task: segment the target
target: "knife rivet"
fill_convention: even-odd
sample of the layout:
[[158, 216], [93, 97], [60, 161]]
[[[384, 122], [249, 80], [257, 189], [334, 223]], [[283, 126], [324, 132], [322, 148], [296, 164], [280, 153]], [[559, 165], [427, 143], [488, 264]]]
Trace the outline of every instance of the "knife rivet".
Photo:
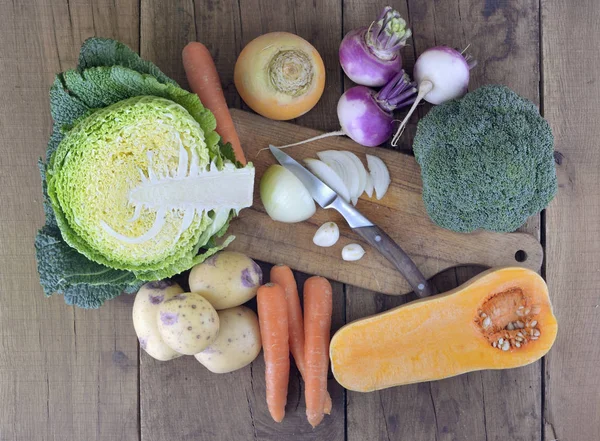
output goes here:
[[377, 235], [376, 237], [375, 235], [375, 240], [376, 242], [380, 242], [381, 240], [381, 236]]
[[424, 288], [424, 284], [420, 284], [416, 287], [420, 290], [423, 290]]

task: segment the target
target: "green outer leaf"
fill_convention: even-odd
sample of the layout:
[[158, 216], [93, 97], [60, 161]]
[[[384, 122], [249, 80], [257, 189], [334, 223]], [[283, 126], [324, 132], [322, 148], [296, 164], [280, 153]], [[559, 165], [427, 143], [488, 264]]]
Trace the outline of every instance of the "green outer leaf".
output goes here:
[[238, 168], [242, 168], [243, 166], [237, 159], [235, 153], [235, 152], [231, 144], [232, 143], [228, 143], [224, 144], [221, 142], [219, 144], [221, 154], [225, 160], [227, 160], [234, 164]]
[[77, 98], [71, 95], [67, 90], [66, 84], [63, 81], [63, 74], [57, 74], [54, 82], [50, 89], [50, 94], [51, 114], [56, 126], [70, 125], [79, 118], [83, 116], [90, 111], [90, 107]]
[[35, 240], [36, 255], [41, 284], [46, 295], [63, 294], [67, 303], [86, 308], [101, 306], [105, 301], [115, 297], [126, 291], [132, 292], [138, 288], [141, 284], [131, 272], [115, 270], [99, 264], [85, 258], [74, 249], [65, 243], [58, 228], [46, 225], [38, 233]]
[[105, 302], [122, 294], [136, 294], [139, 289], [143, 284], [143, 282], [138, 282], [134, 284], [125, 286], [105, 285], [92, 285], [86, 284], [70, 286], [62, 293], [66, 304], [88, 309], [101, 307]]
[[38, 167], [40, 172], [41, 178], [43, 198], [43, 205], [45, 216], [46, 223], [44, 227], [49, 227], [58, 229], [58, 226], [56, 218], [49, 195], [48, 194], [48, 189], [46, 175], [46, 166], [40, 158], [38, 161]]
[[[112, 67], [97, 67], [88, 69], [82, 73], [75, 70], [66, 71], [62, 76], [69, 93], [90, 108], [99, 108], [111, 105], [128, 98], [145, 95], [156, 96], [172, 100], [185, 108], [200, 125], [205, 133], [207, 145], [214, 146], [220, 138], [216, 132], [216, 120], [211, 112], [203, 106], [197, 95], [191, 93], [172, 84], [163, 84], [152, 77], [121, 66]], [[76, 119], [64, 121], [74, 125]], [[213, 150], [213, 157], [217, 154], [217, 150]]]
[[83, 71], [92, 67], [120, 65], [136, 71], [140, 73], [152, 75], [161, 83], [170, 84], [177, 86], [177, 83], [164, 74], [157, 66], [150, 62], [141, 58], [137, 53], [124, 44], [115, 40], [104, 38], [93, 37], [86, 40], [81, 47], [79, 58], [78, 70]]

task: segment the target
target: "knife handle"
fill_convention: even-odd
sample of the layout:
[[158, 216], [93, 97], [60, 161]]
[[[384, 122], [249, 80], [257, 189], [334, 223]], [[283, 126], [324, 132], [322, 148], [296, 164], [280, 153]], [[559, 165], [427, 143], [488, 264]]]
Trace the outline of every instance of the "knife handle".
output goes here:
[[415, 293], [419, 297], [426, 297], [436, 293], [435, 289], [426, 279], [411, 259], [398, 244], [381, 229], [376, 226], [366, 226], [352, 229], [358, 234], [392, 263], [409, 283]]

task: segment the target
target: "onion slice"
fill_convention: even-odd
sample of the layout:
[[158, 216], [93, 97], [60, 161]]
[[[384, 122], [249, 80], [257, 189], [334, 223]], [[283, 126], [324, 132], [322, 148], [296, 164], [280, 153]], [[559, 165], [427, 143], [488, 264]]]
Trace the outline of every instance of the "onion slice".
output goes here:
[[361, 196], [364, 191], [365, 191], [367, 183], [367, 176], [368, 174], [363, 164], [356, 154], [349, 151], [342, 151], [342, 153], [352, 160], [355, 166], [357, 172], [357, 176], [359, 183], [358, 193], [357, 198]]
[[327, 150], [326, 151], [318, 152], [317, 156], [339, 174], [349, 190], [351, 201], [355, 206], [360, 195], [364, 189], [360, 190], [360, 184], [358, 177], [359, 171], [352, 159], [341, 151]]
[[369, 173], [367, 173], [367, 181], [365, 189], [365, 192], [370, 199], [373, 195], [374, 187], [373, 178], [371, 174]]
[[375, 190], [376, 196], [378, 200], [382, 199], [386, 193], [389, 187], [391, 181], [389, 171], [387, 167], [383, 161], [379, 158], [375, 156], [367, 154], [366, 156], [369, 170], [371, 175], [373, 179], [373, 185]]
[[347, 202], [350, 202], [350, 193], [347, 186], [339, 174], [334, 169], [324, 162], [320, 160], [311, 158], [307, 158], [303, 160], [309, 170], [332, 189]]

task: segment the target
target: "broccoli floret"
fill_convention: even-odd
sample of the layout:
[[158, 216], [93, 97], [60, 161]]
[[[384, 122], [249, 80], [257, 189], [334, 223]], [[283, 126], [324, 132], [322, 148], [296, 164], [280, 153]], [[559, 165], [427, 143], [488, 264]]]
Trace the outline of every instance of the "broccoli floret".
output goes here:
[[460, 232], [469, 232], [479, 229], [501, 232], [513, 231], [522, 225], [528, 218], [544, 209], [557, 192], [557, 182], [553, 152], [553, 136], [549, 125], [541, 116], [536, 105], [504, 86], [491, 85], [482, 87], [462, 98], [435, 107], [419, 122], [414, 144], [415, 156], [421, 167], [423, 186], [423, 198], [428, 213], [432, 220], [441, 227]]

